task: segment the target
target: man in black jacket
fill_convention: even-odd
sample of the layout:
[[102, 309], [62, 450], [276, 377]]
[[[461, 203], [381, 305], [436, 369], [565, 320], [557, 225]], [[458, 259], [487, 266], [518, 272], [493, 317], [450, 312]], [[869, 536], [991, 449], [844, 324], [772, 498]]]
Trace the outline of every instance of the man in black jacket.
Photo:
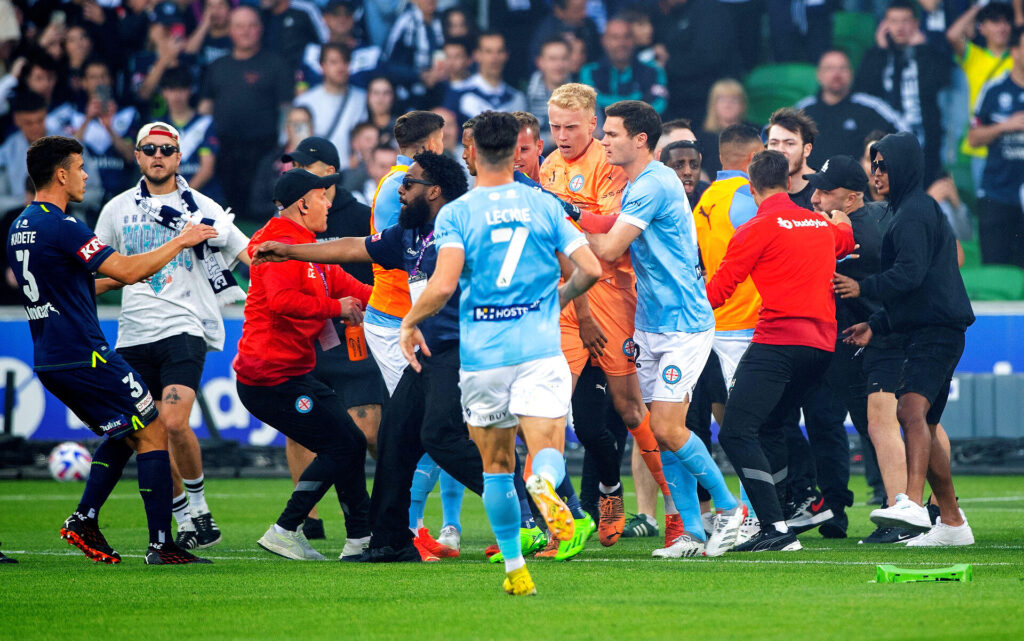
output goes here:
[[[858, 281], [842, 280], [834, 287], [843, 299], [862, 296], [882, 302], [882, 308], [871, 315], [870, 319], [844, 330], [848, 342], [863, 348], [874, 338], [897, 332], [905, 334], [903, 365], [896, 390], [898, 420], [905, 433], [907, 458], [907, 492], [898, 494], [892, 506], [872, 511], [871, 518], [876, 525], [905, 528], [927, 532], [907, 543], [911, 546], [969, 545], [974, 543], [973, 533], [958, 505], [951, 476], [949, 456], [937, 437], [938, 424], [947, 400], [951, 378], [963, 352], [966, 329], [975, 319], [958, 267], [954, 235], [937, 204], [923, 190], [924, 159], [920, 145], [911, 133], [890, 134], [870, 148], [875, 189], [887, 199], [894, 218], [881, 243], [881, 272]], [[933, 524], [922, 501], [926, 475], [941, 510], [941, 520]]]

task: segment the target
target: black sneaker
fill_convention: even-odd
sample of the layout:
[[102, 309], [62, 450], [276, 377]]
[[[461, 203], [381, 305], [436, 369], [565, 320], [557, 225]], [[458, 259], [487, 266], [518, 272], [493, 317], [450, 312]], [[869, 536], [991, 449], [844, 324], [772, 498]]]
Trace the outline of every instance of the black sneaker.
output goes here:
[[815, 491], [798, 502], [794, 502], [793, 506], [787, 514], [786, 523], [789, 528], [798, 534], [811, 529], [834, 517], [831, 509], [826, 506], [825, 501], [819, 492]]
[[8, 557], [1, 552], [0, 553], [0, 563], [15, 564], [19, 562], [15, 559]]
[[836, 514], [830, 519], [820, 524], [819, 528], [819, 532], [824, 538], [831, 539], [843, 539], [847, 538], [848, 519], [844, 511]]
[[303, 532], [308, 541], [316, 539], [322, 540], [326, 539], [323, 520], [318, 518], [312, 518], [307, 516], [303, 523]]
[[357, 562], [370, 563], [422, 562], [421, 555], [414, 545], [410, 542], [407, 546], [403, 546], [397, 549], [391, 546], [375, 547], [368, 548], [357, 558], [352, 560]]
[[743, 544], [733, 547], [730, 551], [737, 552], [786, 551], [795, 551], [803, 549], [791, 528], [787, 533], [780, 533], [773, 527], [763, 528], [759, 533]]
[[215, 545], [221, 541], [221, 532], [214, 521], [210, 512], [193, 516], [192, 520], [196, 530], [197, 546], [198, 549], [204, 549]]
[[622, 537], [627, 538], [654, 537], [659, 537], [659, 532], [658, 523], [646, 514], [632, 514], [626, 523], [623, 532]]
[[179, 530], [175, 540], [175, 544], [184, 549], [196, 549], [198, 546], [198, 540], [196, 531], [193, 529], [189, 529], [185, 530]]
[[928, 513], [929, 520], [933, 526], [935, 525], [940, 517], [940, 509], [938, 505], [929, 502], [926, 506]]
[[121, 563], [121, 556], [110, 547], [100, 531], [96, 520], [87, 518], [76, 511], [66, 520], [60, 530], [60, 537], [79, 549], [89, 558], [95, 561], [111, 564]]
[[212, 561], [194, 556], [174, 543], [169, 542], [165, 543], [151, 543], [148, 547], [144, 562], [148, 565], [189, 564], [195, 563], [198, 564], [211, 564]]
[[905, 543], [911, 539], [920, 535], [920, 532], [916, 532], [900, 528], [879, 527], [868, 536], [858, 542], [858, 544], [894, 544]]

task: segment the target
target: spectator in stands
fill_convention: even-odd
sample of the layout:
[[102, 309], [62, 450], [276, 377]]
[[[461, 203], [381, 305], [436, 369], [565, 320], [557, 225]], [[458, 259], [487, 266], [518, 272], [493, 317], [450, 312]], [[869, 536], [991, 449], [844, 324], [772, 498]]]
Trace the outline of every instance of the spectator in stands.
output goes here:
[[229, 26], [231, 7], [230, 0], [205, 0], [201, 20], [196, 30], [190, 35], [185, 48], [186, 53], [197, 56], [200, 66], [204, 69], [218, 59], [231, 53], [233, 47], [229, 32]]
[[[0, 86], [4, 89], [2, 97], [12, 90], [16, 93], [27, 92], [35, 93], [43, 98], [48, 110], [60, 102], [54, 99], [62, 92], [57, 92], [58, 78], [58, 67], [47, 54], [37, 53], [30, 56], [17, 59], [11, 66], [11, 72]], [[65, 90], [63, 100], [70, 100], [72, 96]]]
[[468, 15], [465, 10], [460, 5], [456, 5], [445, 10], [442, 14], [442, 30], [445, 42], [455, 38], [467, 38], [474, 35], [474, 31]]
[[1010, 41], [1013, 64], [1009, 73], [986, 84], [980, 94], [968, 140], [973, 146], [988, 146], [988, 153], [979, 192], [979, 238], [983, 263], [997, 263], [1024, 266], [1024, 27], [1017, 26], [1013, 30]]
[[663, 62], [668, 76], [669, 107], [666, 113], [668, 117], [687, 117], [696, 122], [703, 122], [706, 110], [705, 100], [713, 83], [722, 77], [737, 77], [739, 70], [739, 59], [734, 29], [729, 21], [729, 15], [723, 4], [717, 0], [667, 0], [661, 5], [664, 13], [655, 18], [656, 41], [666, 49], [667, 62]]
[[323, 82], [295, 98], [294, 104], [308, 107], [313, 117], [313, 131], [315, 135], [330, 140], [336, 148], [343, 166], [347, 166], [350, 153], [349, 134], [355, 125], [367, 119], [367, 96], [364, 90], [349, 85], [349, 65], [351, 61], [351, 52], [346, 46], [339, 43], [328, 43], [321, 46], [319, 63], [323, 71]]
[[255, 173], [251, 179], [249, 219], [262, 224], [278, 213], [273, 201], [273, 188], [278, 178], [285, 172], [293, 168], [291, 162], [285, 162], [282, 157], [295, 150], [301, 141], [313, 135], [313, 119], [310, 110], [302, 106], [293, 106], [288, 109], [284, 124], [283, 137], [286, 143], [277, 146], [259, 160]]
[[451, 89], [445, 99], [445, 106], [456, 113], [460, 123], [488, 110], [509, 112], [527, 109], [526, 100], [524, 94], [505, 83], [503, 77], [504, 68], [508, 58], [504, 37], [498, 32], [486, 32], [479, 35], [474, 53], [474, 59], [478, 67], [478, 72], [472, 76], [463, 84], [461, 89]]
[[539, 54], [541, 45], [553, 36], [569, 33], [582, 41], [585, 49], [588, 62], [595, 61], [601, 51], [599, 30], [593, 20], [587, 16], [587, 0], [552, 0], [552, 13], [539, 24], [533, 35], [530, 51], [531, 57], [536, 58]]
[[815, 172], [807, 163], [818, 133], [816, 125], [804, 112], [790, 108], [782, 108], [773, 113], [768, 125], [767, 149], [781, 152], [786, 158], [789, 164], [789, 195], [794, 204], [813, 211], [811, 200], [814, 189], [804, 176]]
[[192, 189], [202, 190], [203, 194], [218, 202], [223, 202], [223, 195], [219, 182], [215, 179], [216, 159], [219, 148], [212, 116], [199, 114], [192, 108], [193, 80], [191, 71], [182, 67], [172, 67], [162, 74], [160, 94], [167, 108], [167, 121], [179, 131], [180, 160], [177, 173], [184, 178]]
[[684, 140], [668, 144], [661, 151], [659, 159], [664, 164], [675, 171], [683, 185], [691, 209], [695, 208], [702, 194], [710, 186], [709, 182], [701, 180], [701, 172], [702, 156], [700, 150], [699, 143], [695, 141]]
[[569, 71], [570, 46], [564, 37], [555, 35], [543, 42], [535, 61], [536, 69], [530, 78], [526, 93], [527, 111], [536, 115], [540, 122], [541, 137], [547, 147], [552, 143], [547, 113], [547, 102], [555, 88], [572, 80]]
[[351, 191], [353, 195], [359, 202], [371, 207], [378, 185], [383, 178], [397, 162], [397, 151], [391, 147], [380, 145], [373, 149], [370, 156], [370, 160], [367, 166], [367, 177], [359, 189]]
[[[148, 118], [164, 118], [163, 107], [154, 97], [158, 95], [162, 77], [167, 69], [180, 67], [198, 72], [198, 59], [184, 52], [186, 44], [184, 26], [181, 22], [172, 22], [156, 21], [149, 25], [149, 38], [146, 50], [135, 55], [129, 60], [127, 70], [129, 89], [138, 99], [139, 106], [146, 111]], [[171, 15], [168, 20], [176, 20], [177, 16]]]
[[588, 53], [585, 41], [577, 37], [571, 33], [565, 33], [563, 36], [570, 46], [569, 69], [570, 75], [577, 77], [581, 69], [588, 59]]
[[430, 112], [440, 115], [444, 119], [443, 134], [444, 155], [447, 155], [458, 162], [462, 163], [461, 129], [458, 123], [456, 114], [449, 109], [441, 106], [431, 108]]
[[679, 118], [664, 122], [663, 121], [661, 134], [655, 148], [655, 156], [659, 158], [662, 150], [668, 145], [674, 142], [683, 141], [698, 141], [697, 137], [693, 130], [690, 120], [683, 118]]
[[272, 52], [261, 49], [260, 41], [262, 28], [258, 12], [250, 6], [243, 5], [233, 10], [230, 17], [230, 33], [233, 45], [232, 53], [215, 61], [206, 71], [201, 92], [200, 113], [213, 116], [221, 146], [218, 175], [227, 203], [238, 216], [254, 218], [249, 213], [249, 193], [252, 177], [260, 160], [275, 149], [281, 112], [292, 100], [294, 74], [288, 70], [282, 59]]
[[[131, 54], [144, 50], [148, 34], [148, 26], [150, 21], [149, 10], [151, 6], [150, 0], [125, 0], [122, 4], [123, 15], [118, 16], [116, 23], [116, 36], [113, 36], [116, 49], [122, 59], [127, 59]], [[104, 41], [98, 39], [91, 33], [95, 44], [100, 47]]]
[[64, 54], [62, 71], [64, 88], [69, 90], [72, 94], [81, 91], [81, 81], [84, 63], [93, 55], [93, 41], [84, 27], [77, 25], [73, 25], [67, 29], [64, 41]]
[[306, 45], [298, 73], [300, 85], [314, 86], [323, 80], [323, 74], [319, 60], [323, 43], [333, 43], [342, 45], [349, 49], [354, 60], [349, 62], [349, 77], [351, 83], [361, 87], [365, 85], [366, 80], [371, 77], [379, 57], [379, 49], [372, 46], [356, 51], [364, 46], [356, 21], [355, 8], [350, 0], [329, 0], [323, 12], [323, 18], [328, 30], [327, 40], [322, 43], [318, 41]]
[[11, 100], [11, 110], [17, 131], [7, 136], [0, 148], [0, 214], [25, 205], [25, 186], [28, 173], [25, 157], [29, 145], [46, 135], [46, 104], [43, 96], [23, 90]]
[[631, 25], [623, 18], [617, 17], [608, 21], [601, 42], [605, 56], [598, 62], [590, 63], [582, 68], [579, 81], [597, 90], [598, 113], [602, 114], [605, 107], [622, 100], [641, 100], [651, 105], [660, 116], [664, 113], [668, 103], [667, 81], [665, 72], [657, 62], [642, 63], [636, 57]]
[[[509, 52], [510, 58], [506, 70], [506, 81], [515, 86], [519, 86], [528, 80], [534, 69], [532, 63], [537, 55], [532, 46], [532, 37], [537, 31], [537, 27], [547, 14], [549, 3], [545, 0], [487, 0], [481, 7], [486, 11], [484, 23], [487, 29], [500, 31], [504, 35]], [[543, 110], [534, 112], [539, 116]]]
[[[796, 61], [811, 62], [819, 59], [822, 53], [831, 46], [832, 36], [832, 14], [835, 9], [835, 4], [826, 0], [806, 0], [798, 4], [794, 3], [789, 0], [765, 0], [769, 21], [770, 38], [775, 61], [780, 62]], [[752, 17], [748, 15], [740, 17], [733, 13], [730, 18], [744, 22], [752, 22]]]
[[448, 88], [461, 90], [465, 86], [465, 82], [472, 76], [473, 53], [474, 45], [468, 37], [454, 37], [446, 40], [443, 49], [448, 79]]
[[388, 36], [381, 55], [381, 69], [393, 83], [394, 93], [398, 103], [403, 106], [418, 106], [428, 90], [446, 79], [446, 71], [443, 60], [435, 59], [435, 52], [441, 50], [444, 41], [441, 22], [436, 14], [437, 0], [411, 0], [395, 21]]
[[924, 184], [929, 185], [939, 174], [941, 167], [941, 150], [943, 130], [938, 99], [939, 90], [947, 84], [949, 77], [949, 64], [946, 58], [925, 42], [916, 14], [916, 5], [910, 0], [891, 0], [876, 34], [876, 46], [866, 52], [856, 77], [855, 90], [882, 98], [902, 116], [903, 120], [921, 143], [925, 153]]
[[378, 128], [379, 144], [390, 144], [393, 139], [393, 129], [397, 117], [396, 98], [394, 86], [388, 78], [383, 76], [379, 76], [372, 79], [367, 86], [367, 104], [368, 120]]
[[706, 114], [701, 132], [698, 137], [702, 145], [703, 161], [702, 166], [707, 176], [715, 176], [721, 168], [718, 150], [719, 135], [727, 128], [742, 123], [758, 129], [758, 126], [746, 121], [746, 116], [748, 104], [746, 92], [739, 82], [731, 78], [725, 78], [715, 82], [708, 95]]
[[852, 68], [847, 54], [841, 50], [833, 49], [824, 53], [819, 60], [817, 69], [818, 93], [800, 100], [793, 108], [802, 110], [815, 121], [819, 131], [816, 144], [809, 159], [809, 165], [819, 166], [828, 158], [838, 155], [860, 156], [864, 137], [872, 131], [877, 130], [889, 133], [908, 130], [900, 115], [882, 99], [865, 93], [851, 93], [853, 83]]
[[657, 48], [654, 41], [654, 27], [649, 13], [641, 3], [627, 6], [619, 15], [629, 23], [636, 51], [636, 56], [639, 61], [647, 63], [652, 62], [660, 62], [657, 57]]
[[[1009, 48], [1013, 11], [1009, 5], [997, 2], [986, 4], [976, 4], [967, 9], [953, 24], [945, 34], [954, 53], [956, 63], [963, 69], [968, 85], [968, 100], [969, 114], [973, 114], [977, 104], [977, 99], [983, 85], [1000, 76], [1011, 68], [1012, 64]], [[961, 153], [971, 157], [972, 176], [975, 188], [980, 187], [987, 149], [970, 146], [965, 136], [960, 147]], [[975, 45], [971, 40], [976, 24], [977, 32], [984, 41], [984, 46]]]
[[316, 4], [307, 0], [260, 0], [264, 28], [263, 45], [267, 50], [275, 52], [282, 57], [289, 70], [294, 74], [299, 68], [305, 48], [308, 44], [325, 42], [328, 37], [328, 29]]
[[370, 122], [362, 122], [355, 126], [350, 135], [350, 156], [348, 166], [342, 171], [343, 179], [342, 185], [347, 190], [355, 192], [362, 189], [364, 183], [368, 177], [367, 167], [373, 149], [379, 145], [381, 140], [378, 128]]

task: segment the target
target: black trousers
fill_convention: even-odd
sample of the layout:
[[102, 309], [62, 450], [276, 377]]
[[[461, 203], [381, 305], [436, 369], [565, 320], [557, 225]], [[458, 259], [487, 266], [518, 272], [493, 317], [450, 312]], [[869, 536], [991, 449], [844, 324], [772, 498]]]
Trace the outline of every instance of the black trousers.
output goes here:
[[779, 492], [784, 488], [775, 484], [784, 479], [787, 452], [783, 431], [784, 417], [803, 402], [807, 390], [822, 377], [829, 363], [832, 353], [810, 347], [771, 345], [751, 343], [738, 365], [734, 384], [727, 402], [719, 441], [734, 467], [761, 522], [770, 523], [784, 520]]
[[[854, 426], [860, 437], [862, 459], [865, 469], [865, 476], [867, 483], [875, 495], [884, 496], [885, 490], [875, 452], [868, 430], [867, 397], [867, 375], [863, 368], [864, 352], [854, 346], [839, 342], [826, 375], [827, 382], [849, 413]], [[826, 496], [827, 503], [830, 498]]]
[[1003, 203], [987, 198], [981, 198], [978, 202], [979, 236], [982, 263], [1024, 266], [1024, 214], [1019, 203]]
[[369, 497], [367, 493], [365, 473], [366, 439], [351, 419], [340, 399], [333, 390], [308, 373], [273, 386], [252, 386], [237, 382], [237, 390], [241, 402], [254, 417], [272, 426], [316, 454], [315, 458], [303, 472], [277, 524], [287, 530], [295, 530], [333, 484], [346, 519], [347, 536], [354, 539], [369, 536]]
[[242, 219], [253, 220], [262, 223], [267, 221], [254, 218], [250, 213], [249, 209], [252, 181], [261, 160], [276, 149], [276, 140], [272, 138], [259, 138], [243, 140], [222, 139], [220, 148], [218, 152], [217, 175], [222, 187], [227, 205]]
[[462, 412], [459, 379], [460, 360], [458, 342], [432, 349], [432, 357], [417, 356], [424, 369], [419, 374], [410, 367], [405, 370], [390, 400], [385, 406], [378, 435], [378, 458], [371, 499], [372, 547], [409, 545], [412, 535], [408, 528], [409, 492], [417, 462], [426, 451], [440, 467], [476, 494], [481, 495], [483, 491], [483, 467], [478, 448], [469, 436]]
[[607, 378], [599, 367], [587, 364], [581, 374], [572, 398], [573, 426], [576, 435], [584, 450], [583, 472], [579, 492], [581, 504], [586, 511], [590, 512], [590, 507], [596, 508], [598, 500], [598, 482], [612, 487], [619, 482], [622, 454], [614, 426], [623, 423], [614, 408], [607, 393]]

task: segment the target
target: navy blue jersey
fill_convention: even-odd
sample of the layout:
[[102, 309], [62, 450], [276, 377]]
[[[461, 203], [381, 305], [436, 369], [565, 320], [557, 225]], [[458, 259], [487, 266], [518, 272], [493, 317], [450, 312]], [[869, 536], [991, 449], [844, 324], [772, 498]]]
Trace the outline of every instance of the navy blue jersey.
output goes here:
[[110, 348], [97, 320], [93, 272], [115, 251], [101, 242], [89, 228], [51, 203], [32, 202], [14, 222], [9, 232], [7, 251], [22, 296], [34, 343], [35, 370], [61, 370], [91, 365], [93, 352], [105, 357]]
[[[1018, 204], [1022, 201], [1021, 189], [1024, 184], [1024, 132], [1016, 131], [1002, 134], [989, 144], [987, 158], [981, 183], [982, 195], [998, 202], [1009, 204]], [[1018, 86], [1008, 72], [986, 84], [978, 96], [975, 117], [975, 125], [990, 125], [1003, 122], [1016, 112], [1024, 111], [1024, 87]]]
[[[436, 266], [437, 251], [434, 241], [434, 231], [432, 225], [421, 231], [405, 229], [398, 225], [394, 225], [379, 233], [365, 239], [366, 249], [373, 261], [386, 269], [398, 269], [406, 271], [411, 278], [421, 274], [428, 277], [432, 275]], [[459, 290], [454, 294], [437, 314], [424, 320], [419, 326], [429, 347], [433, 348], [443, 341], [459, 340]]]

